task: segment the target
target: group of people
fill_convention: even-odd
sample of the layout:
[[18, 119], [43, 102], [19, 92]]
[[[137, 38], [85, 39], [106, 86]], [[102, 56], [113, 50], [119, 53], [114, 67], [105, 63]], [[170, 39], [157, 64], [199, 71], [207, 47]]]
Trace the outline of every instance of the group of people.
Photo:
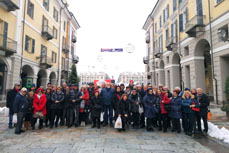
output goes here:
[[[180, 133], [182, 128], [186, 135], [192, 136], [193, 132], [199, 132], [207, 135], [208, 130], [207, 115], [209, 103], [207, 95], [203, 93], [202, 88], [192, 89], [185, 88], [183, 91], [177, 86], [171, 93], [168, 88], [168, 87], [160, 85], [157, 87], [152, 87], [152, 85], [135, 85], [131, 80], [129, 86], [125, 86], [124, 84], [118, 85], [103, 82], [100, 86], [92, 84], [88, 86], [84, 85], [79, 88], [78, 84], [69, 85], [64, 82], [61, 87], [48, 83], [46, 88], [42, 87], [36, 88], [35, 84], [32, 85], [31, 89], [21, 88], [20, 84], [15, 84], [14, 89], [10, 90], [7, 95], [7, 106], [10, 110], [9, 119], [9, 128], [13, 128], [13, 115], [17, 114], [17, 123], [15, 126], [15, 134], [19, 134], [31, 128], [34, 131], [37, 120], [39, 120], [39, 124], [38, 128], [41, 129], [45, 126], [51, 128], [61, 126], [74, 127], [83, 126], [87, 124], [92, 124], [92, 128], [100, 128], [101, 122], [105, 128], [105, 126], [115, 127], [114, 126], [115, 121], [121, 117], [122, 127], [119, 131], [126, 131], [126, 125], [130, 126], [134, 129], [145, 128], [145, 126], [147, 131], [152, 131], [156, 128], [160, 131], [167, 132], [171, 127], [171, 131]], [[201, 118], [204, 123], [204, 130], [201, 129]], [[24, 122], [24, 130], [22, 128]]]

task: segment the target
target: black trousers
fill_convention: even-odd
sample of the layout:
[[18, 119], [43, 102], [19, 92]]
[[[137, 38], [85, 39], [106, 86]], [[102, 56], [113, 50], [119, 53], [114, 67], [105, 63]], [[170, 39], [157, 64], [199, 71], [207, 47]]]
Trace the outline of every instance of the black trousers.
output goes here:
[[157, 116], [156, 119], [157, 123], [155, 124], [159, 126], [159, 129], [162, 129], [162, 116], [161, 112], [160, 112], [155, 115]]
[[49, 122], [50, 125], [51, 121], [51, 110], [50, 109], [46, 109], [47, 111], [46, 117], [45, 119], [45, 123], [47, 126]]
[[180, 119], [174, 118], [172, 118], [172, 123], [173, 127], [172, 130], [175, 131], [181, 131]]
[[68, 126], [72, 126], [73, 125], [74, 113], [74, 108], [67, 108], [66, 111], [66, 125]]
[[55, 126], [58, 126], [59, 122], [60, 118], [61, 120], [62, 114], [62, 110], [60, 109], [55, 109], [51, 110], [51, 121], [50, 126], [53, 126], [54, 124], [55, 121]]
[[122, 115], [121, 117], [122, 125], [122, 130], [125, 130], [126, 125], [127, 121], [127, 118], [126, 117]]
[[73, 112], [74, 116], [73, 114], [74, 120], [74, 125], [77, 126], [79, 125], [79, 115], [80, 111], [79, 113], [80, 109], [80, 105], [76, 105], [72, 108], [74, 108]]
[[[32, 120], [31, 127], [34, 128], [35, 128], [36, 123], [38, 118], [33, 118]], [[43, 123], [44, 119], [39, 119], [39, 127], [42, 128], [43, 127]]]
[[22, 129], [22, 127], [25, 115], [25, 112], [18, 112], [17, 115], [17, 122], [15, 130], [15, 133], [20, 133], [20, 132]]
[[66, 113], [67, 111], [65, 107], [62, 111], [61, 125], [64, 125], [66, 122], [66, 115], [67, 117]]
[[134, 128], [135, 127], [139, 126], [139, 120], [140, 114], [138, 112], [134, 112], [132, 113], [133, 123]]
[[147, 122], [146, 120], [147, 124], [146, 128], [148, 129], [152, 129], [153, 127], [152, 128], [153, 122], [153, 118], [147, 118]]
[[166, 131], [168, 127], [167, 123], [168, 125], [168, 114], [161, 114], [162, 118], [163, 128], [164, 131]]
[[207, 132], [208, 132], [208, 128], [207, 115], [203, 115], [205, 116], [201, 116], [202, 119], [204, 123], [204, 131]]
[[194, 120], [195, 118], [194, 125], [194, 131], [197, 131], [197, 127], [198, 127], [198, 131], [201, 132], [201, 120], [200, 113], [196, 111], [195, 112], [195, 116]]
[[87, 114], [84, 112], [80, 112], [79, 115], [79, 123], [83, 122], [87, 122], [86, 121]]
[[95, 127], [97, 124], [97, 127], [100, 127], [100, 116], [98, 117], [92, 117], [93, 123]]
[[183, 117], [184, 127], [184, 131], [190, 133], [192, 133], [194, 121], [194, 113], [183, 113]]
[[141, 127], [145, 127], [145, 117], [143, 112], [141, 115], [140, 113], [140, 123]]

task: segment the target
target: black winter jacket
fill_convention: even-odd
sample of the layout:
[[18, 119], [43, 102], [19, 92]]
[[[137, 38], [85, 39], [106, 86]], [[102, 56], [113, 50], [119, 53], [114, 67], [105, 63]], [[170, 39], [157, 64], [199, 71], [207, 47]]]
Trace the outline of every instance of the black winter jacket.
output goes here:
[[[64, 95], [63, 91], [62, 93], [61, 91], [60, 93], [54, 92], [51, 98], [51, 109], [63, 109]], [[54, 103], [57, 101], [59, 101], [59, 103]]]

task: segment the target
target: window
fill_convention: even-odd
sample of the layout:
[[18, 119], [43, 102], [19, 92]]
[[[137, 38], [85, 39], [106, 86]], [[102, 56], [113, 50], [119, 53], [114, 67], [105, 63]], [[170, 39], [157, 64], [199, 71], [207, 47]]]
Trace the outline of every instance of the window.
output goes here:
[[157, 33], [157, 23], [155, 23], [155, 33]]
[[175, 24], [171, 24], [171, 37], [175, 36], [174, 35], [174, 29], [173, 25]]
[[30, 53], [34, 53], [35, 51], [35, 40], [31, 38], [27, 35], [26, 34], [25, 41], [25, 50]]
[[177, 20], [175, 20], [174, 25], [174, 36], [178, 36], [177, 32], [178, 32], [177, 26], [178, 28], [177, 24]]
[[57, 39], [58, 31], [53, 25], [53, 35], [54, 39]]
[[43, 5], [46, 10], [49, 11], [49, 0], [43, 0]]
[[40, 62], [43, 63], [47, 63], [47, 47], [43, 45], [41, 45], [41, 51]]
[[30, 2], [32, 1], [29, 0], [28, 2], [27, 9], [27, 13], [33, 20], [34, 12], [34, 4]]
[[65, 48], [66, 46], [66, 38], [64, 36], [62, 39], [62, 48]]
[[0, 40], [0, 46], [6, 47], [7, 46], [8, 32], [8, 23], [3, 21], [3, 20], [0, 19], [0, 37], [1, 35]]
[[175, 11], [177, 7], [177, 0], [173, 0], [173, 11]]
[[163, 13], [163, 23], [165, 23], [166, 19], [166, 10], [164, 8]]
[[[42, 31], [47, 30], [48, 23], [48, 19], [43, 15], [42, 22]], [[46, 28], [46, 29], [45, 30], [45, 28]]]
[[169, 38], [169, 29], [166, 29], [166, 40], [170, 39]]
[[52, 63], [56, 63], [57, 54], [53, 51], [52, 52]]
[[168, 55], [166, 59], [167, 63], [168, 65], [169, 63], [169, 57]]
[[64, 28], [63, 26], [65, 32], [66, 28], [66, 22], [64, 20]]
[[162, 53], [163, 51], [163, 36], [162, 34], [159, 38], [159, 52]]
[[64, 70], [65, 66], [65, 59], [66, 58], [62, 57], [62, 67]]
[[53, 13], [53, 18], [54, 18], [57, 23], [58, 21], [58, 12], [56, 8], [54, 6]]
[[169, 5], [167, 5], [166, 11], [167, 15], [167, 20], [169, 17]]
[[184, 28], [183, 30], [183, 14], [180, 14], [179, 17], [179, 24], [180, 30], [179, 28], [180, 32], [183, 32]]
[[225, 0], [214, 0], [216, 1], [216, 5], [222, 2], [223, 1]]
[[182, 3], [183, 0], [179, 0], [179, 3]]

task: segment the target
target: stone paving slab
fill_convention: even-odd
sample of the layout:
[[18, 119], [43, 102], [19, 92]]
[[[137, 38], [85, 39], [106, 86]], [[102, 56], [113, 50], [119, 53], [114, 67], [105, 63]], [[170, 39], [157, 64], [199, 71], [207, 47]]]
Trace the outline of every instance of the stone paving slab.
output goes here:
[[41, 130], [28, 131], [19, 135], [14, 135], [14, 129], [7, 129], [7, 122], [8, 120], [0, 115], [0, 153], [174, 153], [213, 153], [213, 151], [209, 149], [197, 142], [194, 139], [187, 136], [182, 133], [180, 134], [170, 132], [166, 133], [156, 131], [152, 132], [148, 132], [144, 129], [135, 130], [129, 129], [125, 132], [119, 132], [115, 129], [109, 127], [98, 129], [91, 129], [90, 126], [75, 128], [58, 127], [53, 129], [45, 128]]

